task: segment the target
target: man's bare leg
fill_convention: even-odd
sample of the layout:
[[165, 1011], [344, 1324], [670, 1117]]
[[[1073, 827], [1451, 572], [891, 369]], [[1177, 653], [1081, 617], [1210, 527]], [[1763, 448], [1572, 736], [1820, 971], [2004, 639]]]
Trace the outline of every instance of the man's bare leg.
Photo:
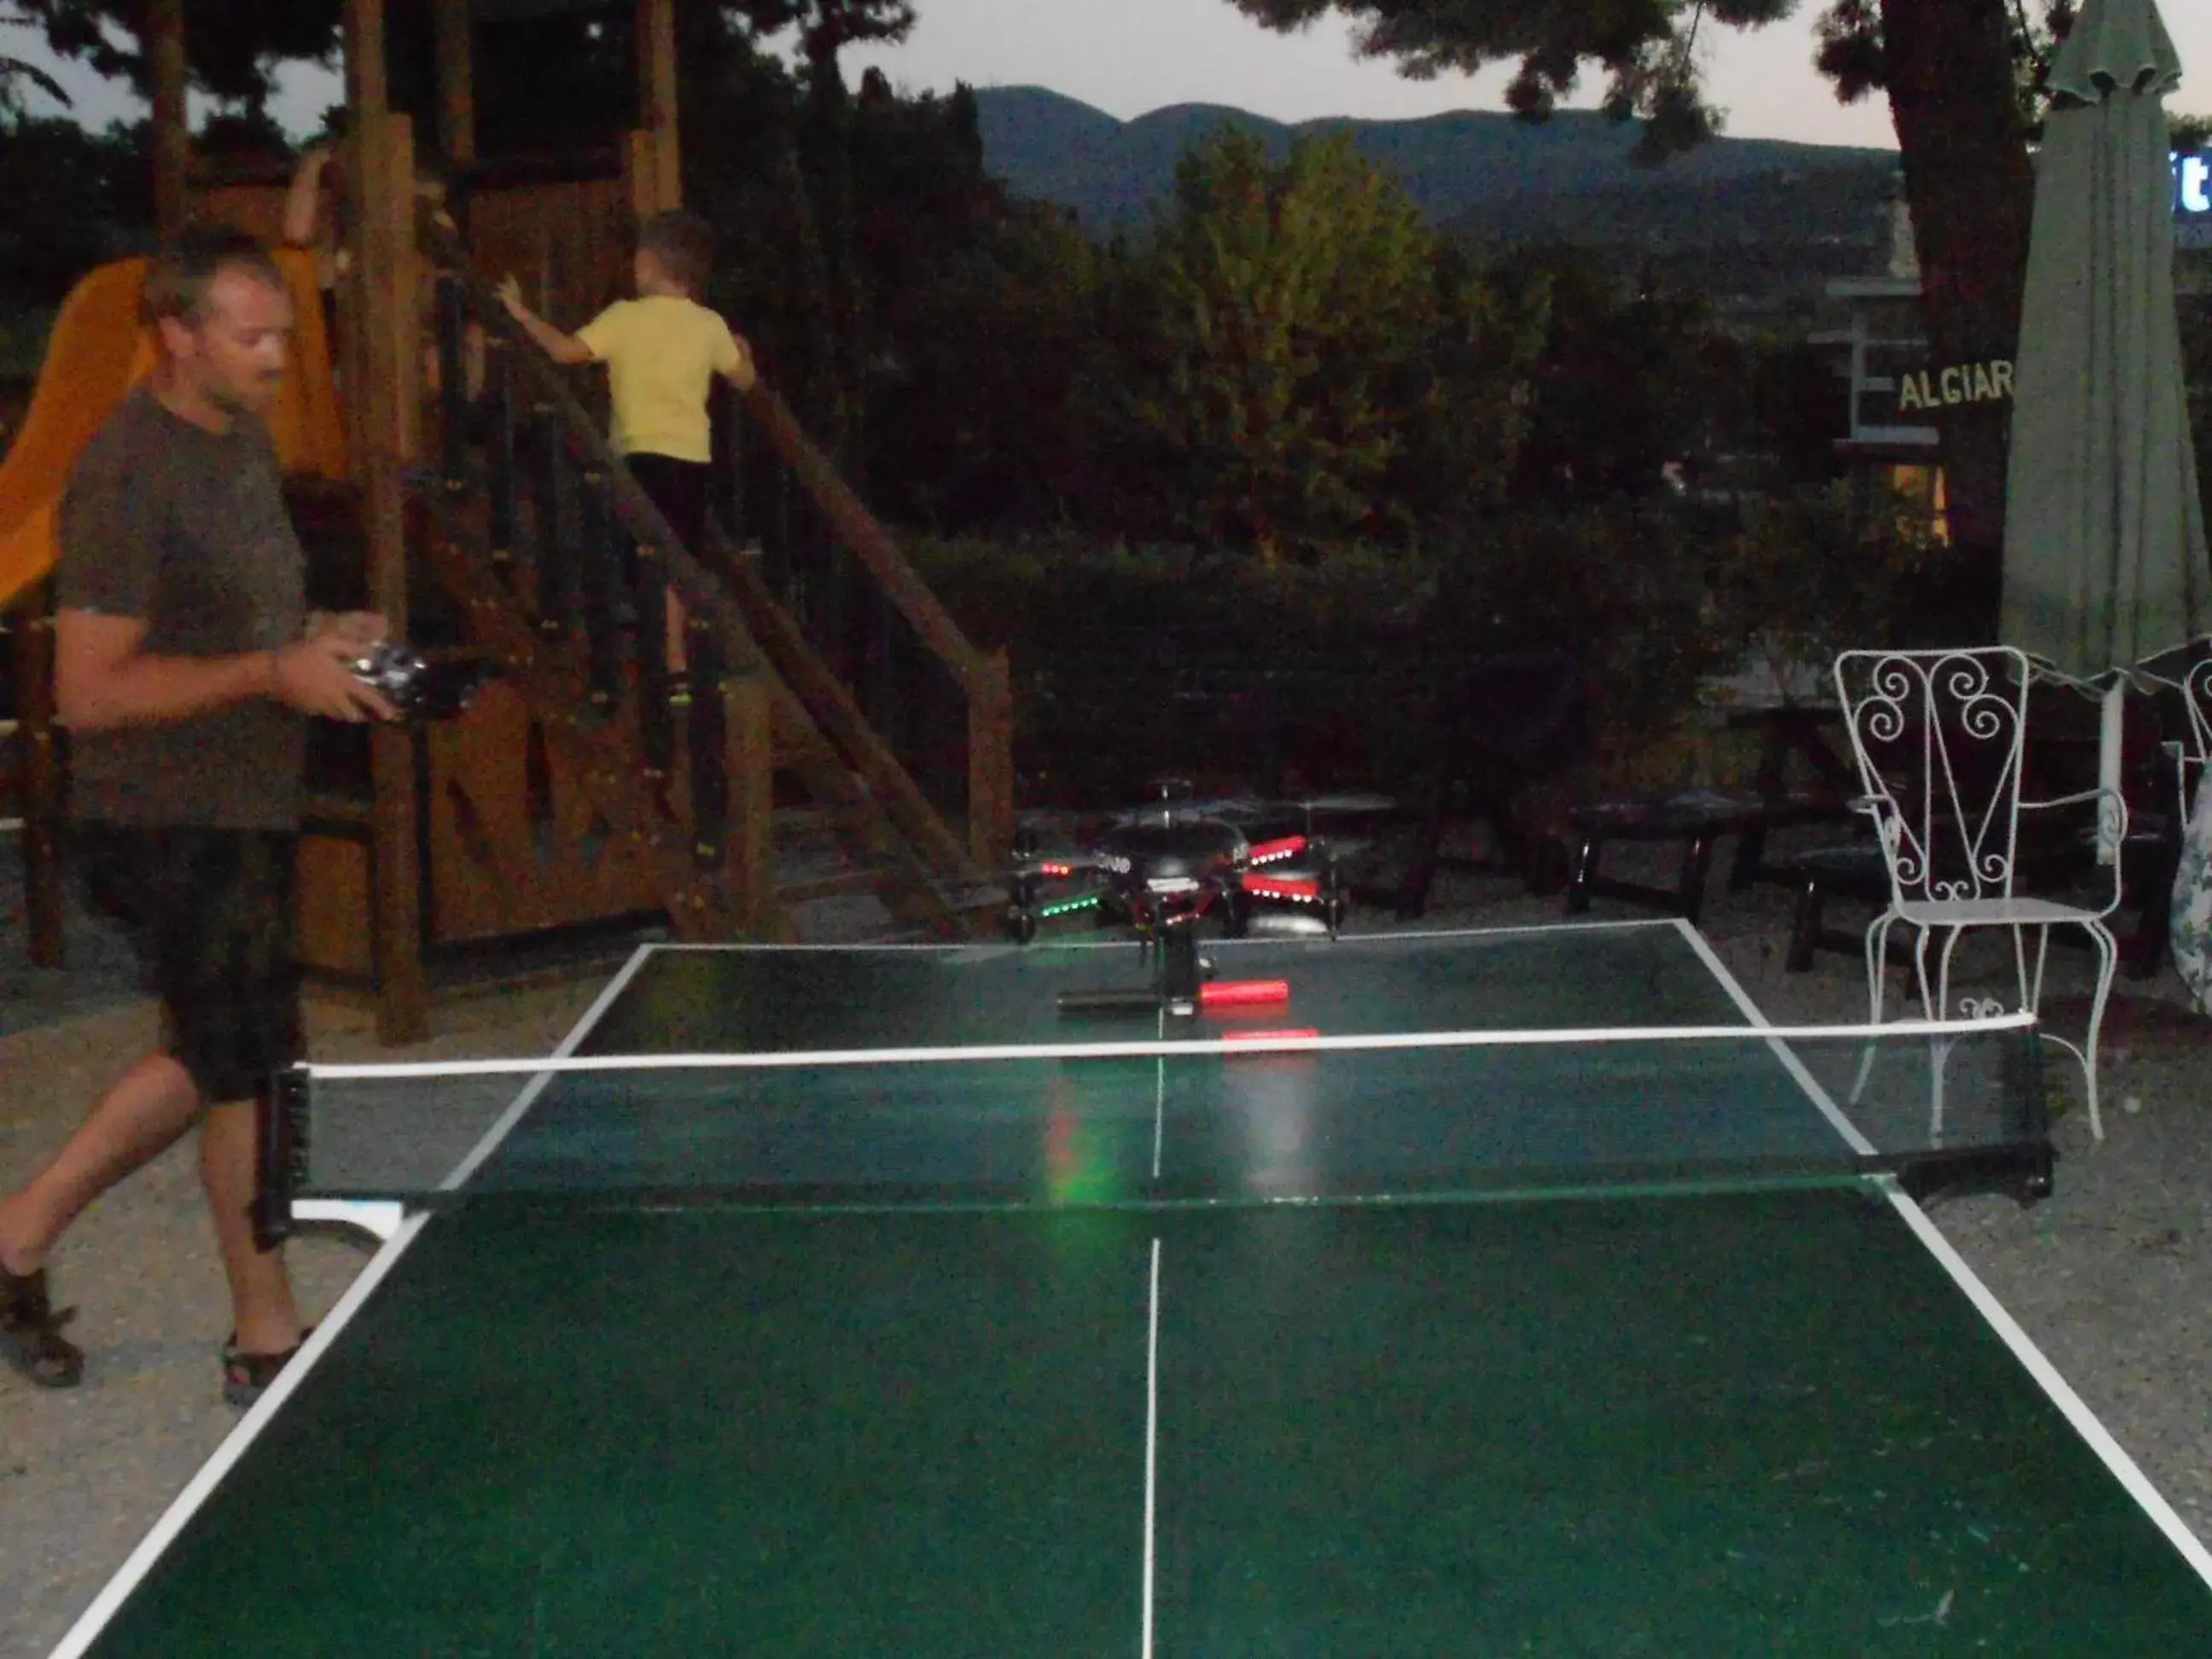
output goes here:
[[251, 1219], [257, 1164], [257, 1114], [252, 1103], [230, 1103], [214, 1107], [207, 1115], [201, 1138], [201, 1170], [234, 1302], [236, 1346], [245, 1353], [282, 1354], [298, 1346], [302, 1327], [281, 1251], [258, 1249]]
[[100, 1194], [173, 1145], [191, 1125], [201, 1105], [198, 1091], [184, 1068], [167, 1054], [155, 1053], [137, 1060], [108, 1091], [75, 1133], [24, 1188], [0, 1201], [0, 1266], [15, 1273], [28, 1273], [43, 1266], [49, 1251], [73, 1221]]

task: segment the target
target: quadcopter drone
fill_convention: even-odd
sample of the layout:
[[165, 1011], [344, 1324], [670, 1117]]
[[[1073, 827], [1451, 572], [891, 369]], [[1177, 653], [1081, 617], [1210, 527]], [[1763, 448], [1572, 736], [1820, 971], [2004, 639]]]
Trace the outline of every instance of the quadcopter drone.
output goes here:
[[1160, 940], [1210, 921], [1224, 938], [1243, 937], [1257, 915], [1288, 914], [1335, 934], [1348, 914], [1349, 897], [1335, 847], [1315, 831], [1312, 810], [1285, 809], [1267, 828], [1279, 831], [1255, 840], [1244, 825], [1189, 803], [1189, 786], [1173, 781], [1162, 786], [1159, 804], [1122, 815], [1076, 848], [1043, 852], [1031, 830], [1018, 841], [1006, 917], [1007, 934], [1018, 944], [1031, 942], [1042, 921], [1081, 915], [1102, 925], [1130, 928], [1140, 939]]

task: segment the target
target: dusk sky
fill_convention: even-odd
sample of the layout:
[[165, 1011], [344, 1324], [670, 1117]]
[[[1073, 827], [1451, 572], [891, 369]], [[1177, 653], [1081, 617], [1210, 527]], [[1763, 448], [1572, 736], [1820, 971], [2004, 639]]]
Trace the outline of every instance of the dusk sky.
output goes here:
[[[1410, 117], [1460, 108], [1498, 108], [1510, 70], [1425, 82], [1404, 81], [1387, 64], [1354, 58], [1346, 27], [1334, 21], [1289, 38], [1260, 28], [1222, 0], [916, 0], [920, 21], [908, 43], [894, 49], [848, 54], [848, 76], [879, 64], [895, 82], [915, 90], [948, 89], [959, 79], [978, 86], [1042, 84], [1126, 118], [1168, 105], [1199, 101], [1231, 105], [1287, 121], [1322, 116]], [[1704, 47], [1711, 98], [1727, 112], [1726, 131], [1736, 136], [1894, 147], [1886, 103], [1878, 99], [1842, 107], [1811, 66], [1813, 26], [1823, 0], [1804, 0], [1796, 18], [1752, 34], [1714, 27]], [[2204, 0], [2170, 0], [2161, 9], [2188, 73], [2171, 106], [2183, 111], [2212, 111], [2212, 6]], [[290, 73], [276, 112], [291, 127], [310, 126], [337, 91], [328, 73], [305, 68]], [[125, 107], [114, 91], [67, 67], [59, 72], [91, 118], [101, 121]], [[44, 60], [29, 35], [14, 29], [0, 35], [0, 51]], [[1589, 76], [1577, 102], [1594, 101], [1602, 76]]]

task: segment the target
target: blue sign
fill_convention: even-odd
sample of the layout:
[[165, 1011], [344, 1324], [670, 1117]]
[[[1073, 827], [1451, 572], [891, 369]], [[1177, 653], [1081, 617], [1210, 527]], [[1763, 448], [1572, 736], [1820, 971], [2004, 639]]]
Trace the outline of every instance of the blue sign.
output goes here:
[[2212, 154], [2201, 151], [2193, 155], [2178, 155], [2174, 159], [2174, 248], [2212, 248]]
[[2191, 250], [2212, 249], [2212, 153], [2174, 154], [2172, 158], [2174, 192], [2174, 243], [2177, 248]]
[[2174, 154], [2172, 158], [2176, 216], [2185, 219], [2199, 216], [2212, 216], [2212, 153]]

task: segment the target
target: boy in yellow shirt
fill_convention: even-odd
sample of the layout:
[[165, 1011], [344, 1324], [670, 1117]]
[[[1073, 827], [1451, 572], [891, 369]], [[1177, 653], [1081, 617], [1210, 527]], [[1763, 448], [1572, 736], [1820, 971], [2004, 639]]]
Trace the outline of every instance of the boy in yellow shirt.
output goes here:
[[[616, 302], [571, 336], [538, 318], [523, 303], [518, 282], [510, 276], [501, 286], [500, 297], [514, 319], [552, 359], [565, 365], [604, 362], [609, 368], [612, 416], [611, 442], [689, 551], [703, 549], [710, 483], [712, 447], [708, 397], [716, 374], [743, 391], [753, 385], [756, 372], [749, 347], [717, 313], [699, 302], [711, 264], [712, 230], [693, 214], [670, 211], [654, 216], [642, 227], [633, 267], [638, 298]], [[672, 702], [687, 702], [683, 610], [672, 590], [666, 595], [667, 658]]]

